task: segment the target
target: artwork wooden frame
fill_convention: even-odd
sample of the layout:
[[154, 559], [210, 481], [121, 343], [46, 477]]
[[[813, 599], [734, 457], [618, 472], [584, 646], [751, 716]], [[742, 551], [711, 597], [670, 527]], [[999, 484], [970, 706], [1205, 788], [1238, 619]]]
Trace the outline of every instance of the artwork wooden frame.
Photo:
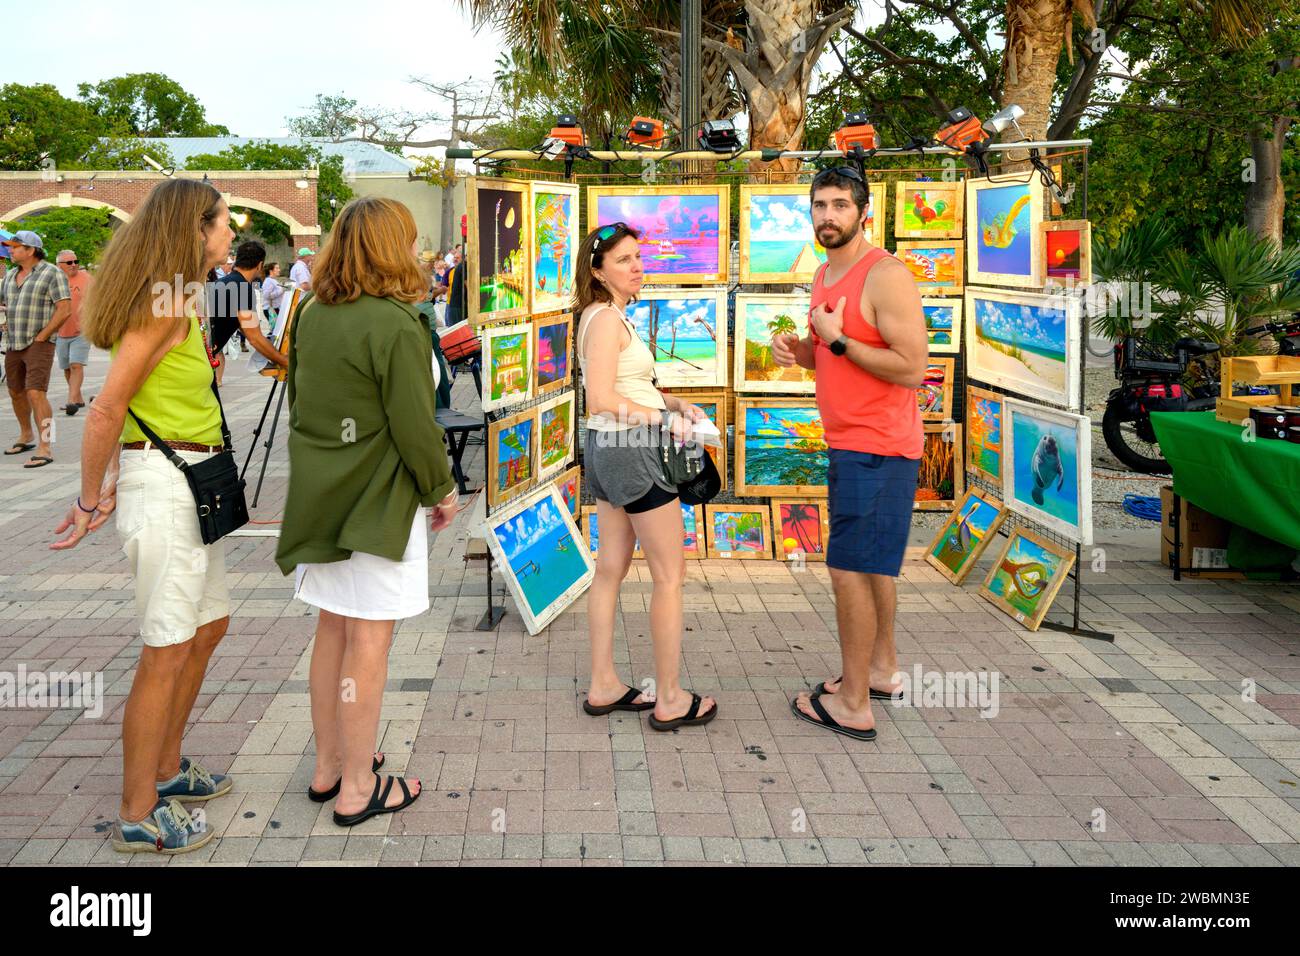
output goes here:
[[[1056, 220], [1040, 223], [1040, 234], [1042, 270], [1038, 284], [1045, 285], [1050, 282], [1061, 284], [1069, 282], [1076, 286], [1092, 284], [1091, 249], [1091, 225], [1089, 220]], [[1077, 248], [1067, 241], [1062, 244], [1071, 248], [1054, 245], [1059, 240], [1068, 235], [1077, 235]], [[1053, 259], [1064, 256], [1075, 268], [1065, 268], [1053, 264]]]
[[[771, 533], [775, 559], [784, 561], [796, 554], [801, 554], [804, 561], [825, 562], [830, 533], [830, 512], [828, 500], [806, 498], [802, 499], [775, 498], [770, 501], [771, 515]], [[804, 520], [798, 516], [788, 515], [785, 510], [793, 506], [815, 509], [814, 521], [819, 536], [815, 539], [808, 538], [807, 531], [797, 526], [803, 524]], [[788, 528], [795, 532], [795, 548], [786, 548], [787, 539], [786, 532]], [[797, 523], [793, 528], [788, 525], [792, 521]], [[797, 546], [812, 544], [812, 548]]]
[[[742, 184], [739, 188], [739, 282], [743, 284], [756, 283], [810, 283], [821, 264], [826, 261], [826, 252], [815, 239], [811, 215], [810, 188], [809, 184]], [[783, 197], [789, 197], [790, 201], [780, 204], [790, 210], [791, 218], [783, 230], [780, 225], [766, 226], [772, 218], [762, 212], [765, 200], [778, 202]], [[806, 231], [796, 237], [795, 225], [806, 218]], [[767, 268], [787, 259], [791, 266], [785, 270]]]
[[955, 387], [954, 383], [955, 369], [955, 360], [950, 357], [929, 357], [924, 383], [915, 390], [923, 421], [945, 421], [951, 418], [954, 407]]
[[[736, 496], [826, 497], [829, 457], [815, 398], [736, 399], [735, 444], [735, 492]], [[810, 481], [793, 483], [755, 482], [754, 477], [769, 477], [758, 473], [750, 459], [754, 453], [770, 452], [762, 455], [765, 472], [783, 467], [775, 458], [781, 455], [779, 448], [768, 448], [754, 444], [762, 440], [781, 441], [808, 459], [789, 468]], [[788, 417], [771, 422], [771, 412], [788, 413]], [[764, 436], [760, 433], [769, 430], [781, 433]]]
[[[599, 539], [598, 507], [594, 505], [586, 505], [581, 507], [582, 519], [582, 532], [584, 541], [593, 557], [598, 557]], [[635, 539], [634, 544], [633, 559], [642, 559], [644, 555], [639, 545], [639, 539]], [[595, 532], [593, 544], [593, 530]]]
[[[1005, 395], [975, 386], [968, 385], [966, 395], [966, 467], [976, 474], [993, 483], [1000, 489], [1002, 481], [1003, 448], [1002, 411]], [[985, 466], [991, 463], [996, 470]]]
[[972, 572], [1007, 517], [1008, 511], [1001, 500], [981, 489], [973, 488], [968, 490], [954, 508], [948, 520], [927, 548], [925, 560], [953, 584], [960, 585]]
[[[723, 504], [706, 504], [705, 509], [705, 525], [708, 554], [712, 558], [743, 560], [769, 560], [772, 554], [769, 509], [767, 505]], [[717, 534], [717, 520], [728, 515], [757, 515], [757, 527], [761, 533], [761, 543], [759, 547], [734, 549], [725, 535], [720, 541]], [[746, 521], [746, 525], [755, 525], [753, 521]]]
[[[948, 239], [960, 238], [963, 233], [965, 185], [963, 179], [950, 182], [927, 180], [923, 181], [896, 181], [895, 186], [895, 210], [894, 235], [899, 238]], [[922, 225], [922, 217], [915, 213], [917, 195], [922, 197], [922, 207], [932, 215], [924, 219], [928, 223], [938, 223], [938, 226]], [[944, 208], [936, 212], [938, 202], [946, 203]]]
[[968, 222], [967, 235], [967, 283], [1032, 288], [1042, 285], [1038, 278], [1042, 273], [1039, 226], [1043, 219], [1043, 193], [1036, 170], [1029, 173], [967, 180], [966, 209]]
[[581, 513], [581, 479], [582, 469], [580, 465], [574, 465], [555, 477], [553, 483], [560, 492], [562, 499], [569, 509], [571, 515], [577, 523]]
[[[1063, 207], [1057, 201], [1049, 187], [1043, 186], [1050, 206], [1050, 214], [1053, 216], [1061, 216], [1064, 212]], [[1065, 186], [1063, 176], [1063, 169], [1064, 163], [1051, 163], [1049, 167], [1057, 184], [1064, 190]]]
[[[573, 382], [573, 344], [574, 318], [571, 312], [555, 316], [532, 319], [533, 338], [532, 359], [532, 394], [537, 397], [567, 388]], [[551, 333], [556, 329], [561, 329], [563, 342], [562, 351], [556, 348], [559, 337]], [[543, 372], [544, 356], [548, 370]], [[551, 364], [556, 366], [554, 372], [549, 371]], [[563, 357], [563, 366], [559, 366], [561, 353]]]
[[[771, 361], [772, 323], [785, 319], [783, 330], [808, 337], [811, 294], [792, 293], [788, 294], [737, 294], [735, 301], [733, 389], [738, 393], [749, 392], [813, 395], [816, 390], [815, 372], [797, 366], [782, 370]], [[779, 375], [776, 379], [761, 377], [755, 375]], [[757, 339], [750, 332], [767, 335]]]
[[533, 396], [533, 354], [534, 334], [531, 323], [496, 325], [480, 330], [483, 392], [481, 396], [482, 411], [492, 412], [530, 400]]
[[[1067, 579], [1075, 561], [1075, 553], [1023, 527], [1012, 532], [978, 590], [981, 596], [1032, 631], [1037, 631], [1058, 592]], [[1007, 586], [1015, 588], [1020, 596], [1019, 605], [1005, 595]], [[1041, 573], [1032, 574], [1036, 560], [1043, 572], [1049, 572], [1044, 582]], [[1023, 588], [1032, 588], [1036, 592], [1030, 599], [1023, 596]], [[1043, 562], [1048, 557], [1057, 559], [1048, 568]]]
[[1009, 509], [1062, 536], [1085, 545], [1092, 544], [1091, 418], [1011, 398], [1003, 402], [1004, 455], [1002, 465], [1002, 497]]
[[594, 562], [555, 485], [548, 485], [490, 516], [483, 525], [485, 541], [503, 575], [528, 632], [535, 636], [588, 589], [594, 576]]
[[[705, 521], [704, 506], [681, 503], [684, 533], [683, 548], [684, 558], [688, 560], [701, 560], [707, 557], [707, 545], [704, 533]], [[687, 526], [686, 519], [689, 513], [693, 523], [693, 529]], [[688, 542], [694, 540], [694, 547], [688, 547]]]
[[[577, 429], [576, 410], [576, 393], [572, 390], [567, 390], [536, 406], [536, 459], [535, 472], [539, 483], [544, 482], [565, 469], [574, 458], [575, 438]], [[548, 426], [555, 433], [558, 444], [552, 448], [548, 448]], [[557, 428], [556, 421], [563, 429]]]
[[727, 446], [728, 422], [728, 393], [722, 390], [711, 392], [701, 392], [690, 394], [674, 393], [686, 402], [697, 405], [703, 408], [717, 427], [722, 437], [722, 444], [718, 446], [707, 445], [703, 446], [713, 460], [722, 482], [720, 491], [728, 489], [728, 450]]
[[[626, 306], [625, 314], [656, 359], [654, 373], [660, 387], [726, 387], [728, 374], [727, 293], [725, 286], [698, 288], [651, 288], [643, 290], [637, 301]], [[711, 333], [711, 337], [699, 335], [689, 337], [679, 336], [679, 331], [695, 332], [696, 325]], [[672, 336], [664, 346], [666, 335], [660, 328], [665, 320], [671, 325]]]
[[[1080, 352], [1082, 345], [1082, 299], [1072, 295], [968, 287], [965, 294], [966, 376], [1041, 401], [1076, 410], [1079, 402]], [[1001, 334], [986, 336], [985, 329]], [[1028, 352], [1020, 346], [1028, 341]]]
[[927, 241], [896, 241], [894, 254], [911, 272], [919, 290], [923, 296], [961, 296], [965, 286], [964, 264], [965, 258], [964, 239]]
[[[285, 290], [281, 308], [277, 312], [275, 324], [271, 331], [271, 340], [274, 347], [281, 355], [288, 355], [298, 314], [298, 308], [304, 293], [299, 287]], [[250, 357], [250, 364], [261, 360], [258, 372], [261, 376], [271, 377], [282, 383], [287, 380], [288, 368], [273, 364], [259, 353], [253, 353]]]
[[[930, 354], [956, 354], [960, 352], [962, 341], [962, 319], [964, 312], [964, 299], [960, 297], [923, 297], [921, 301], [926, 323]], [[935, 313], [949, 312], [948, 327], [934, 325]], [[936, 333], [946, 333], [950, 341], [946, 343], [935, 341]]]
[[[962, 426], [951, 422], [923, 424], [923, 449], [916, 495], [914, 499], [914, 510], [927, 511], [946, 511], [951, 509], [964, 493], [964, 470], [959, 465], [959, 455], [963, 454], [962, 435]], [[944, 493], [947, 483], [951, 483], [951, 495], [945, 497]]]
[[[473, 327], [528, 316], [530, 309], [528, 298], [529, 268], [525, 261], [530, 244], [530, 188], [528, 182], [475, 176], [466, 178], [467, 247], [466, 252], [467, 317]], [[496, 292], [484, 294], [484, 265], [494, 260], [508, 262], [506, 268], [493, 273], [505, 281], [496, 282], [493, 287], [517, 285], [520, 302], [494, 308]], [[507, 225], [508, 248], [503, 258], [500, 248], [500, 228], [503, 220], [508, 221], [508, 214], [498, 216], [499, 209], [492, 206], [491, 195], [518, 215], [519, 222]], [[493, 241], [488, 243], [486, 231], [491, 224]], [[492, 217], [485, 217], [484, 212], [491, 209]], [[514, 261], [508, 261], [517, 252]]]
[[[574, 291], [578, 247], [581, 240], [579, 207], [581, 190], [577, 184], [556, 182], [530, 181], [529, 186], [529, 214], [530, 230], [528, 246], [529, 300], [530, 314], [537, 315], [561, 311], [570, 307]], [[555, 263], [555, 275], [553, 280], [550, 268], [551, 263]]]
[[884, 249], [886, 236], [887, 196], [887, 182], [868, 182], [869, 206], [868, 224], [865, 232], [869, 241], [874, 245]]
[[[523, 493], [536, 483], [537, 408], [533, 407], [489, 423], [487, 438], [487, 475], [488, 504], [494, 508], [500, 503]], [[517, 443], [525, 446], [522, 450], [509, 445], [517, 454], [511, 455], [508, 461], [502, 461], [502, 446], [512, 434]], [[513, 462], [523, 462], [517, 466]]]
[[[587, 231], [612, 222], [623, 221], [640, 232], [645, 285], [681, 285], [727, 283], [730, 255], [730, 186], [726, 184], [712, 185], [610, 186], [587, 186]], [[702, 264], [717, 267], [689, 272], [666, 271], [655, 266], [677, 262], [672, 256], [689, 260], [691, 256], [676, 251], [678, 247], [688, 248], [682, 235], [675, 242], [666, 218], [662, 214], [667, 202], [692, 197], [712, 197], [717, 246], [700, 247]], [[618, 200], [638, 200], [646, 197], [659, 197], [658, 209], [650, 209], [651, 203], [622, 204], [620, 211], [614, 212]]]

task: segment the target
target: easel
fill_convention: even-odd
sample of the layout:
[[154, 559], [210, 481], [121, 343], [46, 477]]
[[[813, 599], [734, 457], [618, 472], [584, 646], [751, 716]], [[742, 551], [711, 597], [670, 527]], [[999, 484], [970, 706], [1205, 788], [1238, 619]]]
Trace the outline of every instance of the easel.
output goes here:
[[[269, 436], [264, 445], [265, 451], [251, 507], [256, 508], [260, 495], [287, 389], [287, 369], [272, 365], [261, 370], [260, 374], [272, 378], [273, 382], [261, 416], [255, 430], [244, 465], [240, 472], [241, 481], [245, 476], [272, 403], [278, 390], [279, 394]], [[284, 306], [276, 346], [280, 354], [287, 354], [291, 338], [292, 328], [302, 291], [296, 288], [289, 293], [287, 302]]]

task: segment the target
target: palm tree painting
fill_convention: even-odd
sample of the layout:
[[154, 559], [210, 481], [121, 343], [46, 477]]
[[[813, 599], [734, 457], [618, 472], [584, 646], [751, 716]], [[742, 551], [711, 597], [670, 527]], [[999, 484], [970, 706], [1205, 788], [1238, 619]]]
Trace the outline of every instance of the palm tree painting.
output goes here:
[[815, 390], [815, 372], [796, 365], [786, 368], [778, 366], [773, 359], [772, 342], [773, 336], [790, 334], [807, 337], [810, 300], [807, 295], [771, 295], [741, 294], [736, 298], [736, 339], [735, 381], [737, 390], [812, 394]]
[[787, 556], [800, 552], [806, 557], [824, 557], [826, 542], [824, 534], [825, 519], [822, 504], [814, 502], [773, 502], [776, 524], [774, 531], [774, 539], [778, 547], [778, 553]]
[[577, 187], [550, 183], [531, 183], [533, 227], [531, 251], [531, 312], [538, 314], [563, 309], [573, 294], [574, 264], [577, 242]]

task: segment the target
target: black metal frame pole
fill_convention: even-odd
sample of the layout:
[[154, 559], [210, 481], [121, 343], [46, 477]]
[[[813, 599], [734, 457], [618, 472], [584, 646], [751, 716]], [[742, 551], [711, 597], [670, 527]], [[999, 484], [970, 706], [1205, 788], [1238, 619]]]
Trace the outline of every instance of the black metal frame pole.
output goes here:
[[281, 414], [285, 394], [288, 387], [279, 389], [279, 397], [276, 403], [276, 409], [272, 419], [270, 433], [264, 445], [265, 451], [252, 503], [252, 507], [256, 508], [259, 498], [276, 433], [279, 418]]
[[[487, 605], [484, 615], [476, 626], [476, 631], [492, 631], [504, 617], [505, 611], [504, 604], [498, 606], [493, 604], [493, 554], [489, 547], [486, 558], [486, 595]], [[487, 474], [488, 462], [488, 449], [487, 438], [491, 421], [491, 414], [484, 411], [484, 456], [485, 482], [483, 488], [485, 515], [490, 516], [491, 512], [490, 500], [488, 496], [492, 476]], [[477, 383], [479, 376], [476, 370], [474, 376]], [[481, 385], [478, 392], [482, 395]]]
[[252, 436], [245, 462], [240, 472], [241, 481], [245, 476], [262, 431], [279, 383], [279, 378], [274, 378], [262, 414]]

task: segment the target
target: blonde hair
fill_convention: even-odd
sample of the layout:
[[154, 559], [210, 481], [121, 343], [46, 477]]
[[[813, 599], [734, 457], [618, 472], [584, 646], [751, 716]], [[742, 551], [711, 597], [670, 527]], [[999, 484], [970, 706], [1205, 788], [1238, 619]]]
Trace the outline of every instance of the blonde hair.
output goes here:
[[383, 298], [393, 298], [410, 303], [421, 301], [429, 291], [429, 280], [411, 249], [417, 237], [417, 228], [412, 214], [404, 204], [388, 198], [362, 197], [350, 201], [336, 217], [329, 239], [313, 265], [312, 288], [316, 299], [327, 305], [356, 301], [362, 294]]
[[97, 348], [110, 349], [126, 334], [162, 317], [153, 310], [157, 285], [186, 287], [193, 283], [203, 283], [206, 277], [204, 232], [211, 226], [223, 203], [220, 193], [209, 184], [189, 179], [170, 179], [155, 186], [127, 223], [118, 228], [105, 251], [83, 308], [83, 335]]

